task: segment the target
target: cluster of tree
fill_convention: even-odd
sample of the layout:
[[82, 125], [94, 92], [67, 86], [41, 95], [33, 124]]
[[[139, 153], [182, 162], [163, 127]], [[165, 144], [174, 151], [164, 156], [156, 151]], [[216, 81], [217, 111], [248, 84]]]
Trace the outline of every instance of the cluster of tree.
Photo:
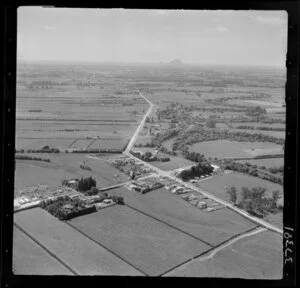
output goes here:
[[24, 149], [16, 150], [14, 151], [17, 153], [60, 153], [60, 150], [57, 148], [49, 148], [50, 147], [49, 146], [45, 146], [45, 147], [49, 147], [46, 149], [42, 148], [43, 149], [28, 149], [25, 151]]
[[265, 108], [263, 108], [259, 106], [254, 106], [256, 107], [251, 107], [247, 108], [247, 111], [245, 113], [246, 116], [253, 117], [257, 117], [259, 116], [267, 113]]
[[138, 153], [131, 151], [131, 154], [140, 159], [146, 162], [157, 161], [165, 162], [170, 161], [170, 159], [169, 157], [159, 156], [154, 155], [149, 151], [145, 152], [144, 154], [140, 155], [140, 153]]
[[92, 169], [90, 167], [86, 165], [80, 164], [80, 168], [84, 170], [92, 171]]
[[116, 203], [120, 205], [124, 205], [125, 203], [124, 202], [124, 198], [120, 196], [113, 195], [112, 198], [112, 200]]
[[76, 129], [62, 129], [57, 131], [61, 131], [70, 132], [79, 131], [86, 131], [88, 130], [83, 130], [75, 128]]
[[17, 155], [16, 154], [15, 159], [26, 160], [32, 160], [39, 161], [50, 162], [50, 160], [48, 157], [47, 159], [38, 157], [33, 157], [25, 155]]
[[278, 177], [271, 175], [263, 173], [260, 173], [257, 168], [257, 165], [251, 165], [250, 163], [246, 162], [245, 164], [241, 163], [238, 163], [231, 160], [227, 160], [221, 164], [221, 168], [225, 170], [229, 170], [236, 171], [238, 172], [247, 174], [251, 176], [258, 177], [265, 180], [282, 185], [283, 185], [283, 179], [280, 177]]
[[28, 112], [33, 112], [37, 113], [42, 112], [42, 109], [29, 109]]
[[118, 154], [123, 152], [125, 148], [124, 146], [124, 149], [120, 150], [122, 149], [93, 149], [77, 150], [72, 150], [72, 153], [118, 153]]
[[230, 201], [239, 207], [256, 216], [263, 217], [268, 213], [273, 213], [277, 211], [277, 200], [278, 202], [280, 192], [277, 190], [273, 191], [271, 197], [266, 196], [267, 189], [263, 187], [255, 187], [251, 188], [243, 187], [241, 189], [241, 200], [237, 204], [237, 188], [233, 186], [225, 190], [230, 195]]
[[178, 154], [174, 151], [169, 150], [164, 146], [160, 145], [158, 148], [159, 151], [165, 154], [172, 155], [170, 156], [175, 156]]
[[208, 117], [205, 123], [205, 124], [207, 128], [215, 128], [216, 126], [216, 122], [214, 118], [213, 117], [209, 117], [209, 119]]
[[263, 114], [258, 117], [253, 118], [249, 118], [244, 116], [240, 117], [234, 117], [229, 121], [236, 123], [243, 123], [248, 122], [255, 123], [272, 124], [278, 123], [279, 124], [285, 124], [285, 119], [279, 118], [274, 118], [266, 117], [265, 114]]
[[199, 127], [198, 131], [183, 131], [176, 139], [173, 144], [172, 149], [174, 151], [179, 150], [178, 147], [180, 144], [184, 143], [187, 145], [191, 145], [200, 142], [216, 140], [222, 140], [227, 139], [231, 141], [246, 142], [269, 142], [281, 145], [283, 145], [285, 141], [284, 139], [262, 134], [256, 133], [252, 133], [254, 134], [243, 132], [237, 131], [233, 131], [214, 129], [206, 129]]
[[237, 129], [253, 130], [257, 130], [272, 131], [285, 131], [285, 128], [279, 127], [258, 127], [243, 125], [238, 126], [234, 127]]
[[182, 151], [182, 155], [188, 160], [192, 161], [193, 162], [201, 162], [201, 163], [206, 161], [205, 156], [204, 154], [201, 154], [197, 152], [192, 151], [191, 153], [188, 149], [183, 149]]
[[98, 188], [93, 186], [94, 187], [92, 187], [89, 189], [85, 191], [83, 191], [85, 190], [81, 191], [84, 195], [89, 196], [98, 195], [99, 191]]
[[[95, 206], [86, 206], [85, 202], [83, 200], [77, 199], [73, 199], [67, 196], [63, 197], [57, 197], [59, 198], [43, 201], [40, 205], [40, 207], [46, 210], [47, 212], [61, 220], [67, 220], [75, 217], [78, 216], [96, 211], [96, 210]], [[67, 205], [68, 207], [65, 206]]]
[[255, 99], [259, 99], [261, 100], [264, 96], [264, 98], [268, 97], [268, 98], [272, 96], [269, 94], [263, 93], [259, 93], [261, 94], [254, 94], [247, 96], [238, 96], [222, 97], [211, 99], [206, 99], [205, 101], [211, 104], [220, 106], [224, 106], [240, 108], [246, 109], [244, 105], [231, 104], [227, 102], [230, 100], [246, 100]]
[[176, 129], [171, 129], [164, 131], [166, 132], [162, 134], [160, 133], [156, 134], [156, 136], [152, 139], [151, 140], [150, 145], [153, 147], [159, 146], [161, 143], [170, 139], [177, 136], [180, 131], [180, 129], [174, 128]]
[[284, 170], [284, 166], [282, 165], [283, 166], [275, 167], [271, 167], [267, 169], [268, 171], [274, 174], [278, 173], [283, 174]]
[[92, 187], [96, 187], [96, 180], [94, 179], [90, 176], [91, 177], [83, 178], [83, 177], [78, 181], [78, 185], [77, 187], [78, 191], [84, 191], [82, 192], [90, 190]]
[[202, 176], [203, 175], [211, 174], [213, 172], [213, 168], [210, 164], [205, 161], [198, 163], [190, 168], [182, 171], [176, 176], [180, 178], [184, 181], [186, 181], [193, 178]]
[[245, 112], [246, 110], [246, 108], [230, 107], [202, 107], [190, 105], [185, 109], [188, 111], [195, 111], [195, 110], [199, 111], [203, 111], [203, 112], [207, 111], [215, 113], [233, 112]]

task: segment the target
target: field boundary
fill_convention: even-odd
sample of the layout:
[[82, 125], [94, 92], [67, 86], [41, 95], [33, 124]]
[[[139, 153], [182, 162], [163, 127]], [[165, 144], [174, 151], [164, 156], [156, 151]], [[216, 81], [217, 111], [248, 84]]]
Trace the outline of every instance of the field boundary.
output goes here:
[[99, 139], [94, 139], [84, 148], [87, 149], [97, 140]]
[[[77, 142], [80, 138], [76, 138], [71, 144], [66, 147], [69, 148]], [[49, 139], [51, 139], [50, 137]]]
[[211, 244], [189, 233], [182, 230], [181, 229], [174, 226], [173, 225], [166, 222], [162, 220], [148, 214], [140, 210], [129, 205], [125, 203], [125, 206], [129, 207], [129, 208], [138, 212], [148, 217], [153, 219], [170, 227], [174, 229], [191, 237], [197, 240], [202, 242], [207, 245], [213, 248], [214, 246]]
[[40, 247], [44, 250], [51, 256], [60, 263], [72, 273], [77, 276], [81, 275], [77, 272], [64, 262], [58, 257], [57, 256], [57, 255], [53, 253], [46, 247], [32, 236], [17, 224], [15, 223], [14, 222], [14, 226], [22, 232], [33, 241]]
[[148, 274], [147, 274], [139, 268], [134, 265], [127, 260], [102, 244], [103, 243], [100, 243], [95, 240], [79, 229], [73, 225], [68, 221], [64, 222], [78, 232], [85, 236], [87, 238], [95, 243], [105, 249], [111, 253], [115, 256], [122, 260], [122, 261], [127, 263], [129, 265], [134, 268], [138, 271], [142, 273], [143, 275], [148, 276]]
[[[221, 247], [222, 246], [224, 246], [223, 248], [227, 247], [229, 245], [225, 246], [227, 243], [230, 245], [234, 243], [236, 241], [232, 242], [234, 240], [239, 241], [237, 240], [241, 239], [241, 236], [246, 235], [243, 237], [247, 237], [252, 235], [251, 232], [262, 226], [258, 225], [254, 227], [253, 227], [250, 229], [233, 236], [217, 245], [206, 251], [202, 252], [202, 253], [191, 258], [177, 265], [165, 272], [159, 275], [160, 277], [178, 268], [183, 265], [209, 253], [211, 252], [213, 253], [215, 249], [216, 251], [216, 253], [222, 250], [222, 249], [217, 250], [217, 249]], [[256, 233], [258, 233], [269, 230], [265, 228], [259, 228], [262, 230], [257, 230], [258, 232]]]

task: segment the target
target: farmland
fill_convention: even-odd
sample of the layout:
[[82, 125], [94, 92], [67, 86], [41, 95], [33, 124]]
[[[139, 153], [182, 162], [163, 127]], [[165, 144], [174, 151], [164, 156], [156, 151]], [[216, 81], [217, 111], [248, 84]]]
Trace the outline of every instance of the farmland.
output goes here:
[[141, 273], [123, 261], [89, 239], [68, 225], [60, 221], [45, 211], [39, 208], [29, 210], [16, 213], [14, 217], [14, 222], [33, 238], [38, 242], [49, 250], [74, 271], [78, 274], [83, 275], [141, 275]]
[[[79, 76], [74, 73], [73, 67], [60, 66], [58, 70], [55, 66], [42, 65], [32, 66], [24, 64], [20, 64], [18, 68], [18, 79], [16, 121], [17, 131], [16, 135], [17, 141], [16, 149], [37, 149], [40, 144], [36, 139], [42, 143], [46, 140], [47, 142], [52, 143], [52, 139], [61, 139], [61, 141], [56, 141], [61, 149], [67, 148], [70, 142], [65, 140], [74, 140], [78, 138], [93, 137], [104, 137], [108, 140], [112, 139], [116, 139], [123, 143], [127, 141], [132, 134], [140, 120], [147, 106], [144, 100], [135, 95], [136, 91], [130, 88], [115, 86], [112, 81], [107, 81], [104, 85], [99, 72], [97, 80], [93, 78], [94, 83]], [[34, 81], [26, 76], [33, 72], [36, 68], [39, 70], [39, 80]], [[88, 75], [94, 67], [85, 67], [85, 73]], [[45, 85], [44, 77], [48, 77], [48, 81]], [[85, 144], [78, 143], [80, 147]], [[63, 73], [65, 77], [60, 77]], [[51, 74], [54, 69], [55, 73]]]
[[[80, 65], [70, 64], [22, 64], [18, 65], [16, 129], [16, 142], [17, 156], [31, 157], [31, 160], [15, 159], [15, 192], [45, 185], [56, 191], [64, 180], [92, 176], [97, 182], [97, 188], [106, 188], [109, 195], [124, 197], [124, 205], [114, 205], [88, 215], [78, 217], [63, 223], [39, 208], [14, 213], [16, 251], [14, 258], [16, 270], [25, 274], [33, 273], [46, 274], [48, 265], [50, 274], [111, 275], [188, 276], [205, 277], [280, 278], [281, 257], [280, 236], [269, 231], [242, 238], [204, 261], [200, 261], [210, 250], [214, 251], [231, 240], [267, 226], [240, 212], [219, 204], [218, 210], [201, 209], [190, 202], [184, 200], [181, 196], [199, 196], [207, 204], [217, 204], [218, 200], [206, 199], [205, 192], [230, 202], [224, 187], [235, 186], [239, 192], [242, 187], [266, 187], [269, 193], [278, 189], [282, 197], [283, 186], [244, 174], [220, 172], [195, 184], [195, 190], [183, 195], [175, 195], [164, 187], [143, 194], [129, 190], [124, 186], [112, 190], [110, 186], [135, 180], [151, 171], [177, 184], [173, 170], [193, 164], [196, 160], [187, 156], [189, 152], [199, 152], [207, 163], [221, 165], [218, 161], [225, 158], [242, 158], [237, 162], [269, 167], [283, 166], [283, 146], [285, 135], [285, 116], [275, 111], [251, 110], [260, 106], [269, 108], [273, 102], [284, 103], [284, 82], [283, 71], [234, 68], [185, 66], [172, 68], [158, 65], [148, 66], [139, 65], [91, 64]], [[131, 151], [156, 151], [170, 158], [167, 162], [135, 163]], [[282, 212], [267, 215], [264, 220], [282, 228]], [[60, 149], [57, 153], [38, 152], [45, 146]], [[270, 155], [282, 158], [253, 159], [258, 156]], [[135, 133], [142, 120], [146, 122], [139, 133]], [[123, 163], [115, 166], [108, 163], [114, 159]], [[38, 161], [33, 157], [48, 158], [50, 162]], [[131, 139], [136, 139], [132, 147], [127, 145]], [[35, 258], [37, 263], [27, 268]], [[86, 149], [105, 150], [99, 152]]]
[[279, 190], [281, 195], [283, 195], [283, 187], [278, 184], [272, 183], [268, 181], [247, 175], [236, 172], [234, 172], [227, 174], [222, 174], [206, 180], [199, 182], [198, 186], [221, 198], [225, 200], [229, 200], [228, 195], [225, 191], [224, 187], [235, 186], [239, 191], [243, 187], [247, 187], [251, 188], [260, 186], [261, 187], [265, 187], [270, 193], [275, 190]]
[[[85, 154], [60, 154], [34, 153], [34, 155], [44, 158], [48, 158], [52, 161], [48, 163], [36, 161], [20, 160], [16, 160], [15, 183], [15, 190], [17, 190], [34, 185], [41, 184], [55, 187], [59, 185], [63, 179], [68, 179], [86, 177], [91, 175], [96, 179], [98, 188], [106, 187], [121, 182], [125, 182], [129, 179], [118, 170], [106, 163], [105, 161], [108, 157], [97, 157], [101, 160], [91, 158], [87, 158]], [[83, 163], [91, 167], [92, 171], [82, 170], [79, 165]]]
[[207, 141], [195, 144], [191, 146], [191, 150], [204, 154], [208, 157], [216, 157], [221, 159], [226, 158], [245, 158], [264, 155], [276, 154], [280, 154], [283, 152], [281, 146], [270, 143], [265, 143], [255, 142], [251, 143], [243, 142], [238, 142], [226, 140], [219, 140], [215, 141]]
[[[267, 189], [267, 194], [271, 195], [271, 191], [279, 190], [281, 197], [283, 196], [283, 186], [267, 181], [239, 173], [233, 172], [228, 174], [219, 175], [215, 177], [199, 182], [197, 186], [222, 199], [229, 201], [230, 199], [229, 194], [225, 192], [225, 187], [235, 186], [237, 190], [237, 196], [238, 202], [241, 198], [240, 192], [242, 187], [252, 188], [255, 187], [263, 187]], [[278, 212], [275, 214], [268, 214], [265, 218], [265, 220], [276, 226], [281, 228], [283, 227], [282, 212]]]
[[278, 234], [267, 231], [266, 231], [241, 239], [222, 250], [218, 252], [214, 255], [208, 258], [205, 257], [196, 259], [164, 275], [164, 276], [168, 277], [209, 277], [234, 278], [255, 279], [281, 279], [282, 277], [283, 258], [282, 251], [282, 237]]
[[121, 188], [119, 188], [111, 191], [113, 194], [124, 197], [124, 202], [131, 207], [143, 212], [185, 232], [209, 243], [214, 246], [217, 245], [233, 236], [243, 232], [255, 226], [255, 224], [225, 208], [211, 212], [204, 212], [186, 202], [178, 196], [163, 188], [152, 191], [144, 195]]
[[117, 205], [99, 211], [99, 212], [76, 218], [70, 221], [71, 225], [75, 227], [94, 240], [124, 258], [135, 267], [139, 267], [146, 274], [152, 276], [158, 275], [188, 259], [200, 254], [209, 248], [209, 246], [174, 229], [145, 215], [125, 206]]
[[13, 270], [14, 274], [21, 275], [30, 275], [34, 274], [39, 275], [73, 275], [73, 273], [64, 266], [58, 261], [50, 255], [30, 238], [20, 230], [14, 226], [13, 235]]

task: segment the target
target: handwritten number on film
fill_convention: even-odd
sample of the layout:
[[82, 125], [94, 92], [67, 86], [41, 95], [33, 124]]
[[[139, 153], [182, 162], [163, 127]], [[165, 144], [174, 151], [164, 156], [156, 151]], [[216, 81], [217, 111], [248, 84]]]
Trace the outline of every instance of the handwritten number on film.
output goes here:
[[285, 264], [289, 263], [293, 263], [293, 255], [294, 243], [292, 239], [293, 239], [294, 229], [289, 227], [285, 227], [285, 231], [283, 237], [284, 235], [284, 250]]

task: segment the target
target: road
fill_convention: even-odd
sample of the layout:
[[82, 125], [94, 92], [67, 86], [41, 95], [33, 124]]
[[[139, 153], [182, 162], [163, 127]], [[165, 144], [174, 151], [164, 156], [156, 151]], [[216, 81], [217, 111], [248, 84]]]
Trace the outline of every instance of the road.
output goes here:
[[245, 211], [238, 208], [232, 204], [225, 201], [194, 185], [183, 181], [173, 175], [172, 175], [170, 171], [164, 171], [154, 166], [147, 162], [142, 161], [142, 160], [135, 157], [130, 153], [131, 148], [132, 148], [139, 133], [143, 127], [146, 119], [151, 112], [154, 104], [149, 101], [141, 92], [140, 96], [144, 98], [148, 102], [150, 106], [148, 110], [130, 141], [126, 149], [123, 154], [130, 157], [136, 161], [142, 163], [149, 168], [155, 171], [158, 175], [169, 178], [175, 181], [185, 187], [195, 190], [218, 203], [223, 205], [250, 220], [268, 229], [278, 233], [283, 234], [283, 231], [277, 227], [260, 219], [256, 217], [251, 215]]
[[124, 152], [129, 153], [129, 152], [132, 148], [140, 132], [144, 126], [145, 122], [147, 117], [151, 114], [153, 106], [155, 106], [141, 93], [139, 93], [140, 96], [145, 99], [150, 106], [147, 112], [144, 116], [141, 122], [131, 139], [126, 148]]

